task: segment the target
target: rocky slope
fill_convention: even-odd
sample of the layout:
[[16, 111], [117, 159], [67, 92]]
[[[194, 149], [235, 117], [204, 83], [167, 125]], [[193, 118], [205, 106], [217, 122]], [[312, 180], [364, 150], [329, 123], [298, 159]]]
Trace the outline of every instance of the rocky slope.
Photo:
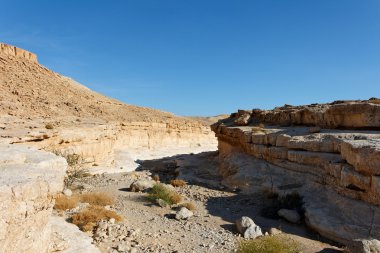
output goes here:
[[208, 125], [198, 120], [182, 117], [177, 117], [172, 114], [152, 109], [128, 105], [94, 92], [70, 79], [60, 75], [38, 64], [36, 58], [30, 57], [24, 50], [1, 44], [0, 59], [0, 132], [3, 143], [25, 143], [49, 150], [59, 150], [63, 152], [81, 154], [87, 162], [95, 162], [102, 165], [97, 171], [115, 170], [121, 167], [131, 170], [135, 168], [134, 160], [184, 153], [207, 151], [216, 149], [216, 140]]
[[297, 192], [303, 197], [305, 213], [305, 222], [321, 234], [329, 238], [346, 244], [357, 238], [380, 238], [380, 106], [378, 98], [364, 101], [337, 101], [329, 104], [302, 106], [285, 106], [266, 111], [261, 110], [239, 111], [211, 126], [218, 139], [219, 156], [224, 164], [220, 170], [224, 178], [224, 184], [232, 188], [238, 188], [246, 192], [270, 192], [282, 195]]
[[[63, 190], [63, 181], [67, 165], [63, 159], [42, 150], [51, 151], [57, 154], [69, 155], [78, 155], [83, 161], [82, 166], [91, 168], [90, 172], [116, 172], [132, 170], [136, 167], [135, 160], [183, 153], [200, 152], [216, 149], [216, 138], [207, 125], [199, 121], [152, 109], [128, 105], [92, 91], [69, 78], [60, 75], [40, 65], [35, 54], [0, 42], [0, 192], [2, 204], [0, 210], [0, 252], [82, 252], [78, 240], [84, 236], [71, 227], [51, 217], [54, 195]], [[98, 250], [90, 247], [90, 242], [85, 240], [87, 252], [97, 252]], [[75, 244], [78, 248], [61, 246]]]

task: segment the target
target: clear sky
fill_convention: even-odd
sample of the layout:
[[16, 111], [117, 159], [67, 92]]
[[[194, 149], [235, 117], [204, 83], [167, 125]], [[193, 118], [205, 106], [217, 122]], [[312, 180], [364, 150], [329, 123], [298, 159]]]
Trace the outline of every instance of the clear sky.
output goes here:
[[40, 63], [55, 71], [72, 78], [94, 90], [128, 103], [169, 111], [179, 115], [213, 115], [232, 112], [238, 109], [271, 108], [287, 103], [293, 105], [318, 102], [327, 102], [339, 99], [366, 99], [372, 97], [380, 97], [380, 0], [198, 0], [54, 0], [0, 0], [0, 40], [37, 53]]

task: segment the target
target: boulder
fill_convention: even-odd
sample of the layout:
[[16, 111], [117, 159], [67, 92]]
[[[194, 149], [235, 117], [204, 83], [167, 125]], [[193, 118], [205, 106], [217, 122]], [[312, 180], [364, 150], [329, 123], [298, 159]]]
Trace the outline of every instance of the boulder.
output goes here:
[[186, 220], [190, 218], [192, 215], [193, 217], [193, 212], [189, 210], [185, 207], [183, 207], [176, 213], [175, 218], [175, 219], [180, 220]]
[[280, 209], [277, 213], [279, 216], [283, 218], [292, 223], [299, 223], [301, 221], [301, 217], [300, 216], [296, 210], [286, 209]]
[[62, 193], [66, 196], [68, 197], [72, 196], [72, 191], [70, 189], [66, 188], [67, 189], [64, 189]]
[[242, 234], [243, 235], [245, 239], [254, 239], [259, 236], [262, 236], [263, 234], [261, 228], [255, 224], [253, 220], [246, 216], [244, 216], [242, 217], [236, 221], [236, 225], [238, 232]]
[[348, 252], [351, 253], [380, 253], [380, 241], [375, 239], [357, 239], [347, 246], [348, 248]]
[[152, 180], [148, 180], [142, 179], [136, 181], [131, 184], [130, 189], [133, 192], [139, 192], [144, 191], [151, 188], [155, 185], [156, 182]]

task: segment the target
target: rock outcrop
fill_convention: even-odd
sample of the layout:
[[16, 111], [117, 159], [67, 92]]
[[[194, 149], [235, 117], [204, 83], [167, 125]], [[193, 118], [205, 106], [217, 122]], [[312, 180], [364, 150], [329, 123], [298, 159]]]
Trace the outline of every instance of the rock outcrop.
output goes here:
[[[231, 115], [228, 119], [222, 120], [212, 126], [218, 139], [219, 155], [224, 164], [220, 171], [227, 186], [241, 189], [247, 192], [266, 191], [284, 194], [298, 192], [303, 198], [307, 224], [328, 238], [345, 243], [358, 238], [380, 238], [380, 103], [376, 98], [364, 101], [340, 101], [328, 104], [304, 106], [285, 106], [269, 111], [254, 110], [250, 111], [240, 111]], [[245, 122], [249, 114], [249, 121], [242, 126], [241, 122]]]
[[8, 253], [19, 252], [31, 253], [40, 252], [48, 252], [51, 230], [49, 223], [49, 217], [51, 216], [54, 203], [53, 196], [63, 190], [63, 181], [66, 170], [67, 164], [66, 160], [53, 154], [27, 147], [11, 145], [0, 145], [0, 222], [0, 252]]
[[7, 44], [1, 43], [0, 44], [0, 54], [13, 57], [16, 57], [21, 60], [25, 60], [29, 61], [33, 63], [37, 63], [37, 55], [33, 53], [27, 51]]

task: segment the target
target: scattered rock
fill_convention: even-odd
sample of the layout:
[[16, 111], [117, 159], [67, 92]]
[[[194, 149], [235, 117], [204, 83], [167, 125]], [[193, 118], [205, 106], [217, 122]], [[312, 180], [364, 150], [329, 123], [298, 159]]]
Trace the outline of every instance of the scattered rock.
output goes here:
[[170, 205], [165, 201], [161, 199], [156, 199], [156, 203], [161, 207], [166, 207]]
[[270, 228], [268, 232], [269, 232], [269, 235], [277, 235], [282, 233], [282, 231], [276, 228]]
[[358, 240], [354, 240], [349, 246], [348, 244], [348, 252], [351, 253], [380, 253], [380, 241], [375, 239], [356, 239]]
[[263, 235], [261, 228], [255, 224], [253, 220], [246, 216], [244, 216], [242, 217], [236, 221], [236, 226], [238, 231], [247, 239], [254, 239], [258, 237]]
[[184, 218], [184, 220], [189, 219], [192, 215], [193, 217], [193, 212], [189, 210], [185, 207], [183, 207], [176, 213], [175, 218], [175, 219], [179, 220], [183, 220]]
[[156, 182], [152, 180], [148, 180], [142, 179], [136, 181], [131, 184], [130, 189], [133, 192], [139, 192], [144, 191], [153, 187], [155, 183]]
[[250, 120], [251, 115], [247, 113], [248, 114], [244, 114], [237, 118], [234, 122], [236, 125], [240, 126], [244, 126], [248, 125], [248, 124]]
[[63, 190], [63, 193], [64, 195], [69, 197], [72, 196], [72, 191], [69, 189], [67, 188]]
[[301, 218], [297, 211], [289, 209], [280, 209], [277, 213], [279, 216], [283, 218], [292, 223], [299, 223], [301, 219]]

